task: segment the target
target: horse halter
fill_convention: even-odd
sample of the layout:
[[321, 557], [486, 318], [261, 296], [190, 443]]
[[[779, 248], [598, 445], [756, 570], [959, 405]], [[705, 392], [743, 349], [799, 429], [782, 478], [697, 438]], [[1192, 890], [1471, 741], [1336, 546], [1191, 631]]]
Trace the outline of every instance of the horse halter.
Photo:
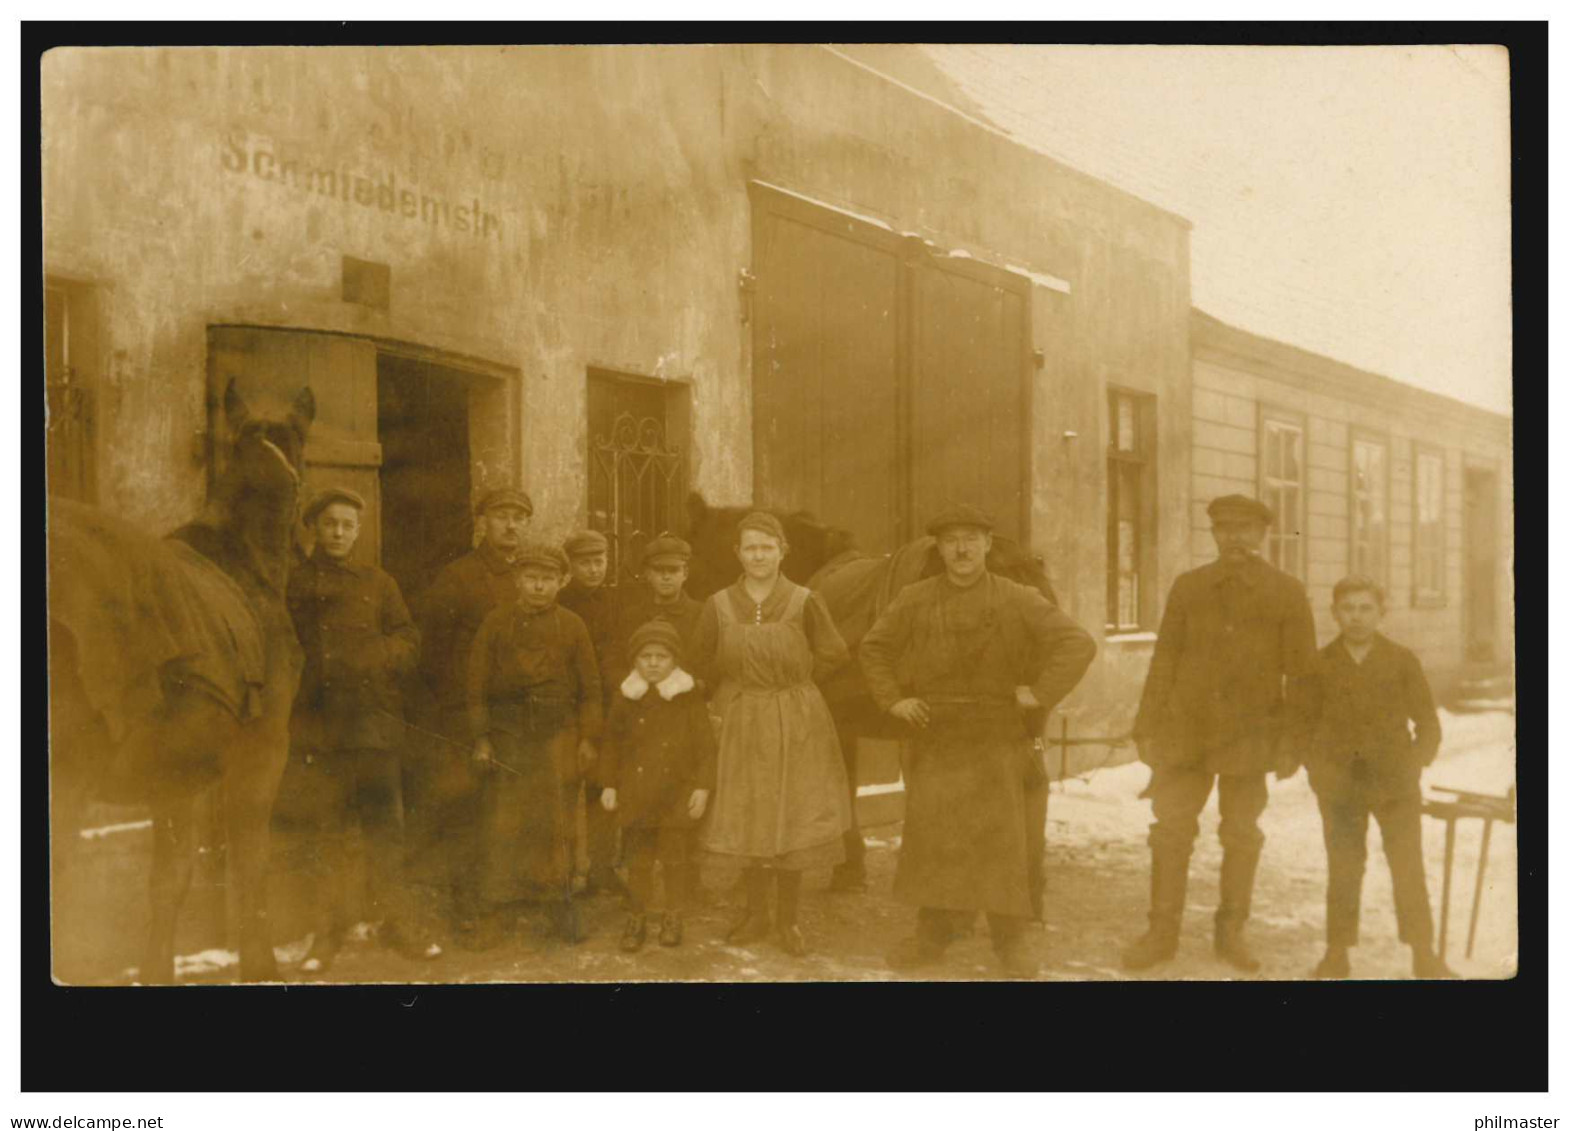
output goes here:
[[264, 437], [258, 437], [261, 444], [275, 455], [281, 461], [297, 488], [300, 483], [300, 474], [283, 450], [272, 441]]

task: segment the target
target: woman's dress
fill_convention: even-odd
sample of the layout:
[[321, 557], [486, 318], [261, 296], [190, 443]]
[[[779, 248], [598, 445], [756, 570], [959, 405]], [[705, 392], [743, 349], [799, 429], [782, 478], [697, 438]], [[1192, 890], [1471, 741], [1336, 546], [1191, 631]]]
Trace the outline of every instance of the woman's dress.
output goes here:
[[702, 841], [707, 850], [754, 864], [799, 869], [833, 865], [843, 860], [843, 835], [851, 826], [849, 790], [838, 734], [816, 681], [849, 660], [848, 651], [819, 596], [781, 576], [762, 603], [753, 602], [740, 581], [709, 598], [693, 639], [693, 662], [717, 687], [710, 709], [721, 719], [716, 789]]

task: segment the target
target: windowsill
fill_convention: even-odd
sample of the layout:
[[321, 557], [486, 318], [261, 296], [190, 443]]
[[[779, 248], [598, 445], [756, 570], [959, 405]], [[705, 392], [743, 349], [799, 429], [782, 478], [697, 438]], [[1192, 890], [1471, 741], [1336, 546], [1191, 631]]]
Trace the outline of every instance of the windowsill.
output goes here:
[[1154, 643], [1159, 635], [1153, 631], [1139, 631], [1137, 632], [1126, 632], [1108, 633], [1104, 638], [1106, 643], [1132, 644], [1137, 643]]

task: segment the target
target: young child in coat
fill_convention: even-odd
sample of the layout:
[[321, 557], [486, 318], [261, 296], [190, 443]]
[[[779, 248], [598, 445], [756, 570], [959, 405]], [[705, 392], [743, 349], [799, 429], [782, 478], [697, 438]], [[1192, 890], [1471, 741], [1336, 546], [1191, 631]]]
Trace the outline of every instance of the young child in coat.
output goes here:
[[1341, 634], [1319, 652], [1304, 687], [1295, 731], [1321, 812], [1328, 859], [1327, 950], [1314, 975], [1319, 978], [1346, 978], [1350, 972], [1348, 949], [1357, 943], [1369, 816], [1377, 819], [1392, 878], [1399, 938], [1412, 948], [1414, 975], [1423, 979], [1455, 976], [1433, 950], [1433, 924], [1422, 856], [1420, 775], [1437, 755], [1442, 732], [1428, 683], [1416, 655], [1378, 633], [1384, 610], [1384, 591], [1374, 579], [1350, 575], [1334, 585], [1332, 611]]
[[682, 940], [690, 830], [701, 819], [715, 782], [716, 741], [707, 710], [691, 676], [679, 666], [683, 643], [676, 627], [663, 619], [646, 623], [633, 633], [627, 650], [635, 668], [622, 682], [611, 707], [600, 756], [603, 809], [619, 817], [628, 876], [629, 914], [621, 941], [623, 951], [637, 951], [646, 939], [646, 913], [652, 901], [654, 864], [659, 863], [664, 877], [664, 910], [659, 935], [660, 945], [675, 946]]

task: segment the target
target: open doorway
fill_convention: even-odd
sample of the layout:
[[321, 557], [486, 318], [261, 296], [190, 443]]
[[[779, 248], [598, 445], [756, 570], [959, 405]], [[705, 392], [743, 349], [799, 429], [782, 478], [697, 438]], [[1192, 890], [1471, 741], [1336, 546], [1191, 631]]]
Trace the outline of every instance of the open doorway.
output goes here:
[[470, 436], [470, 375], [434, 363], [381, 352], [377, 358], [377, 424], [382, 453], [380, 480], [383, 522], [380, 564], [397, 582], [406, 600], [413, 604], [443, 566], [471, 550], [473, 539]]

